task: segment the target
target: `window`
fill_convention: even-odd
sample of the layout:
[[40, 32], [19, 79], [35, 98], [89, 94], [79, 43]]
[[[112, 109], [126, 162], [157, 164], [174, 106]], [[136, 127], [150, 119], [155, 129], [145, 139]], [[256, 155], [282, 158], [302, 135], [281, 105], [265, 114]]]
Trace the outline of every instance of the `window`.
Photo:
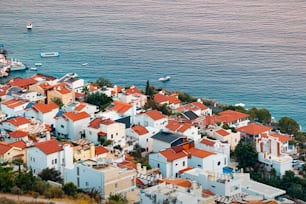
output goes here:
[[118, 188], [118, 183], [115, 183], [115, 186], [113, 187]]
[[217, 164], [219, 167], [221, 163], [219, 160]]
[[79, 177], [79, 167], [77, 167], [77, 174]]
[[111, 138], [113, 139], [113, 134], [111, 134]]
[[57, 159], [56, 160], [55, 158], [54, 163], [57, 164]]
[[62, 128], [64, 128], [64, 125], [59, 126]]
[[79, 176], [77, 179], [77, 185], [79, 188], [80, 185]]
[[160, 168], [160, 164], [158, 162], [157, 167]]
[[148, 142], [148, 138], [147, 137], [146, 142]]
[[85, 185], [88, 186], [90, 184], [87, 182], [85, 182]]
[[185, 162], [184, 160], [182, 165], [185, 166]]

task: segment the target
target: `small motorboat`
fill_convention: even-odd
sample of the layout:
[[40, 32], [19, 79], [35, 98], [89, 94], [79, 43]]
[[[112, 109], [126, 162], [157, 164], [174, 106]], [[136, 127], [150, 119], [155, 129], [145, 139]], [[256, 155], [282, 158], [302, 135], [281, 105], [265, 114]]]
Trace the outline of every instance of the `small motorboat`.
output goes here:
[[30, 67], [30, 70], [35, 71], [37, 71], [37, 67]]
[[28, 24], [27, 22], [26, 28], [29, 30], [31, 30], [33, 26], [31, 22], [29, 22]]
[[171, 77], [170, 76], [167, 76], [159, 78], [159, 81], [164, 82], [169, 81]]
[[43, 52], [39, 55], [42, 57], [59, 57], [60, 55], [60, 53], [58, 52]]
[[82, 66], [87, 66], [89, 64], [87, 63], [83, 63]]
[[35, 63], [35, 66], [42, 66], [42, 63]]

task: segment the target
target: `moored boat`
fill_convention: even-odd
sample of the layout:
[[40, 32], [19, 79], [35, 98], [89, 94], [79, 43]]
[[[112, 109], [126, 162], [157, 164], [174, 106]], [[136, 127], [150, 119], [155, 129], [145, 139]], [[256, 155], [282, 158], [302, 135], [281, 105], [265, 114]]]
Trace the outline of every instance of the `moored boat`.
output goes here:
[[25, 70], [27, 69], [26, 65], [25, 65], [21, 62], [16, 60], [15, 58], [15, 60], [11, 59], [13, 60], [8, 60], [10, 66], [9, 70], [12, 71], [20, 71]]
[[59, 57], [60, 55], [60, 53], [58, 52], [41, 52], [40, 55], [42, 57]]
[[167, 76], [159, 78], [159, 81], [165, 82], [170, 80], [171, 77], [170, 76]]
[[30, 70], [35, 71], [37, 71], [37, 67], [31, 67]]
[[35, 66], [42, 66], [42, 63], [35, 63]]
[[29, 22], [28, 24], [27, 22], [26, 28], [29, 30], [31, 30], [33, 26], [31, 22]]

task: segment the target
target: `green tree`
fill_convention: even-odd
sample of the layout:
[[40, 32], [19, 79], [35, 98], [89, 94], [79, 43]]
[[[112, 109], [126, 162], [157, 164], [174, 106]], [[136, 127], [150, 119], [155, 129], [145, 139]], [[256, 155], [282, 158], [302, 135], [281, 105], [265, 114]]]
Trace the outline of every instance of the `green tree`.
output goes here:
[[300, 128], [298, 123], [293, 119], [288, 117], [282, 117], [278, 122], [278, 127], [282, 133], [293, 134], [294, 134], [298, 132]]
[[88, 95], [86, 102], [90, 104], [92, 104], [98, 106], [100, 110], [103, 110], [104, 109], [113, 102], [112, 98], [110, 97], [109, 97], [103, 93], [95, 92], [97, 93], [92, 93]]
[[249, 114], [249, 118], [251, 121], [255, 121], [257, 118], [258, 113], [258, 109], [255, 107], [253, 107], [246, 112]]
[[272, 117], [270, 113], [267, 109], [260, 109], [259, 111], [258, 109], [257, 117], [259, 122], [265, 124], [270, 124], [271, 122]]
[[0, 191], [5, 192], [10, 192], [11, 189], [14, 185], [14, 181], [13, 174], [14, 176], [13, 170], [14, 169], [10, 167], [6, 167], [0, 166]]
[[57, 97], [56, 97], [51, 100], [51, 101], [58, 105], [61, 109], [64, 105], [61, 99]]
[[150, 96], [152, 96], [152, 92], [153, 93], [150, 85], [149, 80], [147, 80], [145, 90], [145, 95]]
[[15, 178], [15, 183], [22, 191], [27, 192], [32, 191], [35, 178], [31, 170], [30, 171], [24, 172], [20, 172]]
[[189, 95], [189, 94], [183, 92], [179, 92], [178, 98], [179, 98], [182, 102], [189, 103], [197, 101], [197, 98], [194, 97]]
[[63, 187], [63, 192], [64, 190], [65, 194], [73, 197], [76, 197], [78, 190], [77, 186], [73, 183], [72, 182], [69, 182], [65, 183]]
[[118, 204], [127, 204], [128, 202], [128, 200], [121, 194], [110, 194], [109, 199], [108, 197], [108, 202], [106, 203], [111, 204], [115, 203]]
[[53, 168], [46, 168], [42, 170], [38, 175], [41, 179], [46, 181], [50, 180], [56, 182], [62, 183], [63, 181], [62, 176], [61, 178], [61, 173], [55, 169]]
[[98, 78], [94, 84], [99, 87], [101, 88], [105, 87], [103, 86], [110, 87], [114, 85], [109, 80], [102, 77]]
[[257, 156], [257, 152], [253, 144], [252, 143], [248, 143], [241, 140], [240, 141], [236, 147], [234, 153], [236, 158], [238, 162], [239, 163], [238, 168], [242, 168], [245, 170], [247, 170], [249, 168], [254, 166], [258, 159]]

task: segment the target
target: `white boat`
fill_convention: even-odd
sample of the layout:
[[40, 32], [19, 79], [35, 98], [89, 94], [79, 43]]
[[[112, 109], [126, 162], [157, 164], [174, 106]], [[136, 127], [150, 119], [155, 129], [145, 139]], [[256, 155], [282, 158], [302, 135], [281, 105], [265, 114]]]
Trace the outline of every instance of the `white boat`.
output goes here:
[[159, 78], [159, 81], [165, 82], [170, 80], [171, 77], [170, 76], [167, 76]]
[[35, 63], [35, 66], [42, 66], [42, 63]]
[[31, 22], [29, 22], [28, 24], [27, 22], [26, 28], [29, 30], [31, 30], [33, 26]]
[[30, 70], [35, 71], [37, 71], [37, 67], [31, 67]]
[[40, 55], [42, 57], [59, 57], [60, 55], [60, 53], [58, 52], [41, 52]]
[[87, 66], [89, 64], [87, 63], [83, 63], [82, 66]]
[[8, 61], [10, 65], [10, 66], [9, 70], [12, 71], [17, 71], [26, 70], [27, 68], [23, 63], [15, 59], [10, 59], [12, 60], [8, 60]]

